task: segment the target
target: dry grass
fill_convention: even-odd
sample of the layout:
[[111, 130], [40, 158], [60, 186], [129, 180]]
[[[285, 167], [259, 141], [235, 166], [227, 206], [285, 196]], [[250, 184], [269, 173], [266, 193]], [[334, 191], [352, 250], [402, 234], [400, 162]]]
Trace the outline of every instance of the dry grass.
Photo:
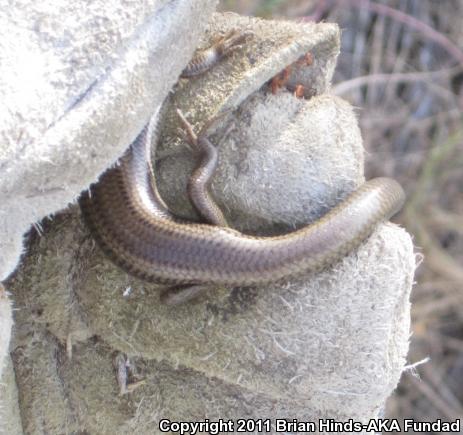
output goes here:
[[222, 0], [222, 9], [251, 15], [276, 16], [298, 19], [337, 22], [343, 30], [343, 45], [334, 82], [334, 91], [359, 108], [359, 117], [367, 151], [367, 177], [386, 175], [398, 179], [408, 192], [408, 203], [398, 220], [414, 235], [417, 251], [425, 257], [416, 274], [417, 283], [412, 296], [412, 336], [409, 357], [410, 365], [429, 357], [428, 362], [405, 372], [393, 398], [389, 401], [387, 415], [391, 418], [413, 418], [423, 421], [440, 418], [448, 421], [463, 417], [463, 130], [462, 117], [463, 95], [463, 2], [459, 0], [386, 0], [382, 1], [354, 0]]

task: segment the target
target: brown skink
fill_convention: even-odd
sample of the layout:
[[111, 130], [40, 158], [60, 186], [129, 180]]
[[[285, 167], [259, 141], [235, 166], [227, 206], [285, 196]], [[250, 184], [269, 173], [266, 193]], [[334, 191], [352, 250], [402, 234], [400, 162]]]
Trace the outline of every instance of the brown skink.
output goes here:
[[[405, 197], [403, 190], [396, 181], [386, 178], [378, 178], [368, 181], [318, 221], [291, 233], [275, 237], [253, 237], [226, 227], [225, 220], [209, 193], [208, 186], [217, 164], [217, 152], [204, 133], [196, 137], [186, 119], [178, 113], [190, 143], [201, 157], [200, 163], [190, 179], [189, 192], [193, 203], [208, 224], [185, 222], [173, 216], [158, 193], [150, 160], [155, 118], [151, 119], [115, 167], [107, 171], [79, 200], [86, 222], [100, 246], [113, 261], [128, 273], [144, 280], [177, 285], [189, 285], [179, 296], [166, 297], [167, 302], [181, 302], [195, 295], [203, 285], [217, 284], [230, 285], [256, 285], [278, 280], [304, 272], [319, 270], [337, 261], [360, 245], [372, 232], [378, 223], [388, 219], [402, 207]], [[209, 59], [215, 57], [215, 64], [220, 56], [216, 49], [215, 56], [209, 55], [185, 72], [185, 77], [199, 70], [204, 61], [210, 68]], [[233, 33], [234, 43], [229, 46], [238, 46], [243, 40]]]
[[152, 167], [149, 158], [155, 120], [151, 120], [121, 159], [118, 165], [105, 173], [97, 184], [92, 185], [89, 192], [83, 194], [80, 203], [86, 221], [97, 241], [114, 262], [129, 273], [145, 280], [176, 284], [208, 284], [245, 285], [260, 284], [281, 279], [306, 271], [318, 270], [339, 260], [365, 240], [379, 222], [388, 219], [400, 209], [404, 201], [404, 192], [396, 181], [386, 178], [378, 178], [368, 181], [346, 199], [319, 220], [297, 231], [277, 237], [253, 237], [225, 227], [181, 221], [171, 214], [156, 189]]

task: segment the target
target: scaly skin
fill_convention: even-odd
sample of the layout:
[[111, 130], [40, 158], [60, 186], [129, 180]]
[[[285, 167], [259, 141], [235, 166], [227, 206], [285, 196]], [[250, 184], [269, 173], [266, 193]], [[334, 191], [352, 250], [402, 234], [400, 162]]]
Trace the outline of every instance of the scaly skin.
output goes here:
[[240, 32], [236, 30], [232, 30], [224, 36], [218, 39], [212, 46], [205, 50], [196, 54], [194, 58], [189, 62], [187, 66], [183, 71], [181, 75], [182, 78], [190, 78], [201, 74], [210, 69], [226, 56], [230, 54], [234, 51], [242, 47], [247, 37], [248, 37], [252, 34], [248, 32]]
[[[171, 214], [157, 192], [151, 165], [147, 158], [154, 128], [152, 119], [120, 161], [119, 165], [107, 171], [97, 184], [91, 186], [91, 194], [85, 192], [80, 201], [85, 219], [95, 238], [113, 261], [130, 274], [149, 281], [177, 284], [203, 284], [252, 285], [266, 283], [308, 271], [318, 270], [337, 261], [353, 250], [369, 236], [378, 223], [394, 215], [402, 206], [405, 198], [403, 190], [396, 181], [386, 178], [376, 178], [367, 182], [340, 204], [319, 220], [297, 231], [277, 237], [252, 237], [231, 229], [213, 225], [182, 222]], [[201, 166], [210, 161], [206, 153], [203, 157]], [[211, 166], [208, 170], [210, 176], [214, 170]]]
[[[304, 272], [315, 271], [334, 263], [353, 250], [369, 236], [378, 223], [388, 219], [402, 207], [405, 197], [403, 190], [396, 181], [386, 178], [377, 178], [369, 181], [319, 220], [297, 231], [277, 237], [253, 237], [225, 227], [227, 222], [208, 191], [209, 183], [217, 164], [217, 152], [203, 131], [197, 138], [188, 122], [179, 111], [180, 120], [186, 133], [186, 138], [201, 158], [198, 166], [191, 176], [189, 187], [190, 198], [204, 219], [213, 225], [181, 221], [171, 214], [157, 191], [150, 159], [155, 119], [153, 117], [122, 158], [117, 166], [109, 170], [79, 199], [83, 215], [95, 239], [110, 258], [129, 274], [148, 281], [190, 286], [160, 296], [167, 303], [176, 304], [197, 296], [206, 285], [256, 285], [279, 280]], [[190, 77], [201, 73], [215, 65], [219, 60], [241, 46], [247, 35], [232, 31], [191, 61], [183, 73], [183, 77]]]

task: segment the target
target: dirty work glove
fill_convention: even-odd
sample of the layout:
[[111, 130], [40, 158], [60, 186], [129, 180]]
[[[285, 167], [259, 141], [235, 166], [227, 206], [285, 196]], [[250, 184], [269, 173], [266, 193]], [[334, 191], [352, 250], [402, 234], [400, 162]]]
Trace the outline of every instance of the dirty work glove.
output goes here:
[[[16, 383], [7, 368], [4, 379], [8, 402], [2, 419], [13, 427], [18, 407], [26, 433], [47, 432], [130, 433], [159, 433], [159, 420], [190, 421], [248, 418], [284, 418], [316, 421], [320, 418], [367, 420], [376, 416], [399, 379], [408, 347], [409, 309], [408, 297], [413, 278], [414, 262], [411, 240], [405, 231], [390, 223], [379, 225], [371, 237], [350, 255], [323, 271], [256, 288], [217, 288], [196, 301], [172, 308], [159, 303], [159, 286], [132, 278], [112, 264], [98, 249], [81, 219], [80, 209], [76, 205], [44, 222], [40, 231], [29, 238], [27, 253], [16, 275], [5, 283], [17, 307], [15, 335], [11, 346]], [[264, 21], [227, 14], [213, 16], [199, 47], [207, 47], [216, 36], [235, 28], [253, 32], [247, 44], [201, 77], [180, 81], [159, 115], [156, 175], [161, 195], [177, 214], [195, 218], [186, 195], [186, 181], [194, 165], [192, 154], [179, 135], [174, 109], [181, 108], [198, 129], [222, 109], [236, 109], [224, 128], [211, 133], [211, 141], [219, 147], [220, 163], [211, 189], [232, 227], [251, 234], [283, 234], [319, 218], [364, 181], [362, 141], [351, 106], [329, 94], [329, 85], [340, 43], [337, 26]], [[182, 47], [191, 36], [185, 22], [196, 28], [210, 11], [186, 8], [183, 2], [166, 2], [129, 36], [140, 43], [127, 43], [126, 52], [96, 45], [86, 62], [97, 62], [94, 54], [114, 60], [101, 85], [98, 81], [52, 126], [63, 130], [40, 139], [56, 152], [56, 173], [50, 173], [50, 163], [35, 154], [29, 170], [34, 174], [37, 203], [48, 204], [40, 216], [31, 214], [31, 221], [61, 208], [91, 182], [122, 153], [152, 113], [157, 111], [192, 54], [193, 45], [179, 59], [165, 41], [147, 42], [155, 25], [172, 30], [174, 47]], [[291, 64], [291, 79], [303, 83], [305, 98], [296, 98], [286, 85], [272, 87], [265, 83]], [[27, 185], [14, 184], [12, 178], [8, 199], [21, 186], [24, 201], [31, 200]], [[113, 27], [102, 21], [102, 29], [111, 41]], [[8, 213], [14, 216], [15, 202], [10, 198]], [[154, 49], [164, 58], [160, 62], [151, 54]], [[62, 199], [53, 209], [49, 198]], [[309, 52], [313, 62], [300, 62]], [[181, 12], [183, 25], [174, 29]], [[112, 78], [117, 87], [105, 83]], [[57, 150], [67, 144], [70, 151]]]

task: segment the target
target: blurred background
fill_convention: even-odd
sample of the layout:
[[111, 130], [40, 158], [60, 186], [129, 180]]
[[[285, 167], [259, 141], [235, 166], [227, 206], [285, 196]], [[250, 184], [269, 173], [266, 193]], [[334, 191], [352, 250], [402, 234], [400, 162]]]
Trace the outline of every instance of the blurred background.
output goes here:
[[412, 295], [412, 318], [411, 343], [407, 368], [394, 395], [389, 400], [386, 412], [388, 418], [413, 418], [419, 421], [442, 419], [446, 421], [463, 418], [463, 128], [462, 119], [463, 93], [463, 0], [221, 0], [220, 10], [268, 18], [338, 23], [342, 30], [342, 47], [333, 83], [333, 92], [347, 100], [357, 108], [366, 150], [366, 177], [387, 176], [398, 179], [407, 191], [407, 205], [396, 220], [412, 232], [420, 265], [416, 273], [416, 283]]

